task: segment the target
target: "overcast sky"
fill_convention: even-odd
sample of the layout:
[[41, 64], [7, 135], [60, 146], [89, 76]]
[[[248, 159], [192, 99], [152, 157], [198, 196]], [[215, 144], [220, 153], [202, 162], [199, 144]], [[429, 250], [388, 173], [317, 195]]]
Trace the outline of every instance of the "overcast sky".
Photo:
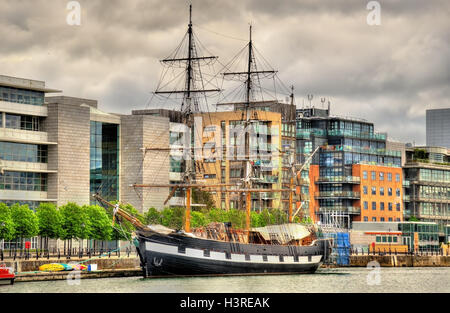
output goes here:
[[[301, 106], [308, 94], [314, 94], [315, 107], [320, 107], [320, 98], [325, 97], [331, 101], [332, 114], [358, 117], [374, 122], [376, 131], [388, 132], [390, 137], [397, 140], [425, 144], [425, 109], [450, 107], [450, 2], [446, 0], [381, 0], [381, 24], [372, 26], [367, 24], [367, 0], [230, 0], [226, 1], [192, 0], [194, 31], [206, 48], [226, 64], [246, 43], [249, 22], [253, 24], [253, 37], [256, 47], [279, 73], [279, 77], [287, 86], [294, 85], [297, 105]], [[183, 38], [187, 28], [189, 0], [81, 0], [81, 26], [67, 25], [67, 0], [0, 0], [0, 74], [46, 81], [48, 87], [63, 90], [65, 95], [99, 100], [99, 109], [107, 112], [130, 113], [132, 109], [146, 109], [152, 91], [156, 88], [161, 72], [160, 60], [169, 55]]]

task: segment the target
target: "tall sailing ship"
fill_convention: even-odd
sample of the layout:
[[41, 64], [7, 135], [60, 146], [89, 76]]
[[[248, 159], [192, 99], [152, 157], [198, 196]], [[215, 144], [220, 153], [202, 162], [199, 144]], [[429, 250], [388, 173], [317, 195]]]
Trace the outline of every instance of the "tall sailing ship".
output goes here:
[[[246, 132], [244, 141], [245, 145], [245, 154], [242, 159], [244, 172], [243, 179], [239, 184], [226, 183], [208, 184], [195, 178], [201, 169], [194, 158], [187, 162], [183, 183], [166, 185], [158, 184], [133, 186], [144, 188], [156, 188], [167, 187], [172, 189], [170, 196], [177, 190], [184, 190], [186, 200], [185, 221], [183, 230], [173, 230], [160, 225], [145, 225], [122, 209], [118, 204], [112, 204], [102, 198], [100, 194], [92, 195], [99, 202], [114, 209], [114, 216], [131, 222], [136, 228], [134, 235], [144, 277], [171, 276], [228, 275], [236, 275], [313, 273], [330, 256], [331, 244], [327, 239], [318, 239], [313, 227], [293, 222], [295, 216], [301, 209], [300, 201], [296, 202], [297, 211], [293, 213], [295, 185], [300, 179], [305, 163], [299, 170], [293, 165], [289, 188], [273, 189], [261, 188], [257, 183], [254, 187], [254, 157], [250, 148], [250, 135]], [[199, 230], [191, 229], [190, 221], [192, 189], [225, 193], [236, 193], [244, 197], [241, 208], [246, 212], [246, 228], [238, 231], [229, 223], [213, 223]], [[185, 78], [183, 90], [156, 90], [155, 94], [182, 94], [181, 110], [184, 123], [194, 132], [194, 114], [199, 113], [198, 96], [220, 91], [218, 88], [205, 89], [201, 75], [193, 69], [204, 61], [212, 60], [217, 57], [198, 55], [194, 38], [191, 5], [188, 29], [185, 37], [187, 44], [187, 55], [181, 57], [177, 54], [162, 61], [166, 63], [184, 64]], [[268, 192], [289, 193], [288, 223], [257, 228], [251, 228], [250, 217], [252, 209], [251, 195]], [[258, 70], [256, 65], [250, 25], [250, 40], [246, 47], [248, 52], [246, 70], [241, 72], [227, 72], [222, 75], [244, 78], [245, 98], [243, 103], [241, 124], [246, 127], [258, 122], [258, 116], [252, 110], [252, 91], [261, 75], [274, 74], [274, 70]], [[189, 153], [196, 154], [191, 147]]]

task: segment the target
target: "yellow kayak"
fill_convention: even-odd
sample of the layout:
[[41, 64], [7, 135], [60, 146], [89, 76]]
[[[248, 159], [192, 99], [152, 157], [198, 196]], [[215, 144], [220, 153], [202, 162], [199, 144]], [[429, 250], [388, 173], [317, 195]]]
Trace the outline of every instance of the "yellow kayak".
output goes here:
[[39, 271], [48, 272], [54, 272], [63, 271], [66, 269], [64, 265], [56, 263], [51, 263], [53, 264], [45, 264], [39, 267]]

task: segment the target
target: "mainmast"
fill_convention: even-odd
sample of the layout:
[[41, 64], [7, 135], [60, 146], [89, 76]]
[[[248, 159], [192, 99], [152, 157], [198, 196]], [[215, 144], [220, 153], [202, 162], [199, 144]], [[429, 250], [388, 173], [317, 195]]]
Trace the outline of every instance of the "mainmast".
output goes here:
[[[262, 71], [258, 71], [256, 66], [254, 48], [252, 38], [252, 25], [249, 25], [249, 32], [248, 55], [247, 67], [247, 71], [243, 72], [231, 72], [223, 73], [224, 76], [231, 75], [246, 75], [246, 87], [245, 106], [242, 117], [245, 133], [245, 149], [244, 173], [244, 187], [248, 190], [252, 190], [252, 179], [253, 174], [250, 156], [251, 153], [250, 148], [250, 135], [247, 128], [252, 125], [251, 108], [252, 110], [252, 99], [253, 77], [262, 74], [275, 74], [276, 72], [272, 70]], [[251, 193], [247, 191], [246, 196], [246, 214], [247, 212], [246, 230], [250, 231], [250, 225], [251, 199]], [[254, 121], [258, 119], [255, 111]]]
[[198, 89], [196, 85], [196, 79], [201, 79], [200, 61], [217, 59], [217, 56], [198, 56], [194, 36], [192, 20], [192, 5], [190, 5], [189, 21], [187, 33], [187, 56], [180, 56], [176, 53], [174, 57], [167, 58], [160, 61], [163, 63], [172, 65], [176, 63], [185, 62], [185, 81], [183, 90], [159, 90], [155, 91], [155, 94], [166, 94], [170, 95], [183, 94], [183, 98], [181, 106], [181, 110], [183, 114], [183, 117], [188, 126], [192, 126], [191, 114], [200, 112], [197, 95], [212, 92], [218, 92], [221, 90], [217, 88], [209, 89]]
[[[187, 56], [179, 55], [177, 50], [174, 56], [163, 60], [162, 63], [172, 65], [176, 63], [185, 63], [185, 78], [184, 89], [180, 90], [157, 90], [154, 94], [166, 94], [170, 95], [183, 94], [182, 105], [181, 103], [182, 121], [190, 128], [191, 138], [194, 136], [194, 123], [193, 114], [200, 112], [199, 103], [198, 99], [200, 95], [212, 92], [219, 92], [221, 89], [204, 89], [204, 85], [202, 81], [200, 62], [208, 60], [217, 59], [217, 56], [198, 56], [194, 36], [192, 18], [192, 4], [189, 7], [189, 21], [187, 33]], [[182, 183], [186, 185], [186, 221], [185, 230], [189, 233], [190, 227], [189, 223], [190, 217], [191, 195], [192, 187], [189, 186], [195, 178], [195, 162], [193, 149], [189, 148], [190, 161], [186, 161], [185, 174]], [[196, 81], [201, 80], [201, 86], [197, 86]]]

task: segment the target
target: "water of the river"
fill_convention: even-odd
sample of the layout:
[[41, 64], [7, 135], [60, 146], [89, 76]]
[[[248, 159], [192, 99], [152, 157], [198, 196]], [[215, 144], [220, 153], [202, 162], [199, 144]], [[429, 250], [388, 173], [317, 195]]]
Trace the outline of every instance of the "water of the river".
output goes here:
[[0, 285], [0, 293], [142, 293], [310, 293], [334, 292], [345, 293], [351, 292], [366, 293], [393, 293], [414, 292], [435, 293], [450, 292], [450, 268], [381, 268], [377, 269], [359, 268], [321, 268], [315, 274], [263, 276], [209, 277], [187, 278], [143, 279], [139, 277], [92, 279], [81, 279], [78, 284], [71, 284], [66, 281], [28, 282], [17, 282], [13, 285]]

